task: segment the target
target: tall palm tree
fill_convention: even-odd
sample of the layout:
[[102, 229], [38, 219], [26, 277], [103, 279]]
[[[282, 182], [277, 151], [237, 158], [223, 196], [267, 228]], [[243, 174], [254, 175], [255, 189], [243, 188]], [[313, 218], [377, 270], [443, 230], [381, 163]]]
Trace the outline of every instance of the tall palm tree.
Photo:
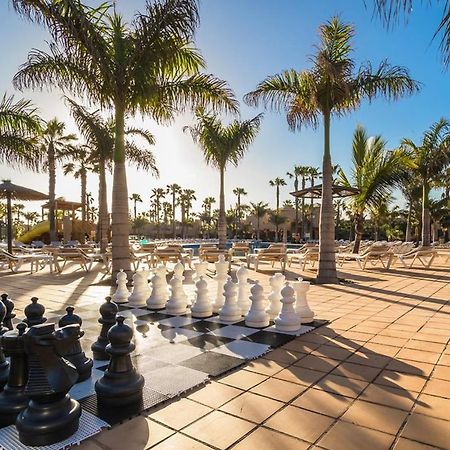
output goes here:
[[5, 95], [0, 100], [0, 163], [16, 166], [24, 166], [30, 169], [38, 169], [41, 157], [40, 148], [37, 144], [36, 136], [40, 134], [42, 122], [31, 102], [26, 100], [20, 100], [14, 103], [14, 97]]
[[[112, 166], [114, 155], [114, 120], [104, 120], [99, 111], [90, 112], [84, 107], [69, 99], [66, 99], [70, 107], [72, 115], [82, 136], [90, 150], [91, 161], [99, 176], [98, 215], [99, 219], [97, 239], [100, 243], [101, 252], [105, 252], [108, 244], [109, 217], [108, 210], [106, 173]], [[140, 169], [152, 172], [155, 176], [159, 175], [154, 157], [149, 147], [154, 144], [154, 139], [149, 131], [133, 127], [125, 129], [125, 150], [128, 162], [135, 164]], [[137, 137], [144, 141], [145, 145], [141, 146], [129, 138]]]
[[269, 204], [261, 201], [257, 203], [250, 202], [251, 208], [250, 213], [256, 217], [257, 223], [257, 240], [260, 240], [260, 220], [269, 212], [268, 205]]
[[375, 70], [371, 63], [365, 63], [355, 72], [355, 62], [352, 58], [353, 47], [352, 42], [355, 33], [353, 25], [342, 23], [339, 18], [335, 17], [319, 27], [320, 43], [312, 60], [313, 68], [299, 72], [293, 69], [269, 77], [258, 85], [256, 89], [245, 96], [247, 104], [256, 106], [261, 102], [267, 107], [280, 111], [286, 111], [288, 124], [292, 132], [304, 126], [318, 127], [320, 118], [322, 118], [324, 133], [324, 146], [322, 172], [323, 176], [323, 184], [319, 231], [320, 244], [317, 283], [337, 283], [337, 277], [335, 255], [335, 230], [332, 191], [332, 170], [330, 140], [330, 123], [333, 116], [339, 117], [348, 114], [357, 108], [364, 99], [371, 100], [379, 95], [392, 100], [417, 92], [419, 84], [411, 79], [407, 70], [384, 61]]
[[32, 223], [37, 221], [39, 217], [39, 214], [36, 212], [27, 212], [22, 214], [25, 220], [27, 220], [27, 226], [29, 230], [30, 228]]
[[137, 202], [138, 202], [142, 203], [143, 201], [140, 195], [136, 193], [133, 193], [129, 198], [133, 203], [134, 215], [134, 219], [138, 218], [137, 217]]
[[65, 134], [65, 124], [55, 118], [46, 123], [46, 125], [42, 132], [40, 139], [43, 147], [46, 153], [46, 166], [49, 176], [49, 211], [48, 213], [50, 229], [50, 240], [55, 241], [57, 237], [56, 234], [55, 207], [56, 170], [56, 166], [57, 162], [64, 160], [74, 151], [73, 143], [77, 138], [75, 134]]
[[[307, 168], [307, 172], [311, 185], [311, 187], [314, 187], [315, 183], [315, 179], [321, 177], [320, 168], [311, 166]], [[312, 216], [313, 212], [314, 200], [313, 196], [311, 196], [310, 201], [310, 232], [311, 238], [313, 235], [313, 229]]]
[[237, 224], [238, 230], [237, 230], [239, 233], [241, 226], [241, 197], [247, 195], [247, 193], [244, 188], [236, 187], [237, 188], [233, 189], [233, 194], [237, 196], [237, 203], [236, 207], [237, 217]]
[[155, 213], [155, 220], [157, 227], [157, 234], [159, 238], [159, 236], [161, 211], [161, 205], [162, 201], [165, 197], [166, 193], [166, 190], [162, 188], [154, 188], [151, 192], [150, 199], [154, 199]]
[[177, 197], [181, 192], [181, 186], [175, 183], [172, 184], [168, 185], [167, 186], [167, 193], [171, 195], [172, 199], [172, 235], [175, 240], [176, 237], [176, 223], [175, 216], [177, 201]]
[[236, 166], [243, 157], [248, 148], [254, 140], [259, 130], [262, 117], [261, 113], [250, 120], [241, 121], [235, 120], [230, 125], [223, 125], [217, 116], [213, 114], [205, 112], [204, 108], [199, 108], [196, 112], [197, 125], [183, 128], [190, 132], [194, 141], [198, 143], [203, 151], [206, 163], [218, 169], [220, 174], [220, 188], [219, 211], [218, 229], [219, 243], [219, 248], [225, 248], [227, 235], [226, 225], [225, 210], [224, 178], [226, 169], [229, 164]]
[[422, 245], [426, 246], [430, 245], [430, 233], [431, 229], [430, 225], [429, 194], [433, 180], [440, 178], [450, 164], [450, 124], [447, 120], [442, 118], [431, 126], [423, 135], [421, 145], [416, 145], [411, 139], [403, 139], [401, 145], [409, 154], [413, 170], [420, 179], [422, 190]]
[[97, 7], [91, 7], [78, 0], [53, 1], [41, 0], [11, 0], [14, 7], [23, 15], [46, 24], [53, 40], [48, 51], [33, 50], [14, 78], [14, 85], [18, 88], [40, 88], [46, 85], [56, 86], [64, 91], [87, 99], [92, 103], [112, 111], [115, 119], [114, 165], [112, 205], [112, 279], [121, 268], [130, 274], [128, 195], [126, 175], [125, 127], [126, 117], [140, 113], [147, 115], [158, 122], [170, 122], [177, 112], [185, 110], [187, 106], [209, 105], [216, 109], [237, 110], [237, 105], [226, 83], [210, 75], [200, 73], [206, 64], [193, 42], [195, 30], [199, 21], [197, 0], [160, 0], [146, 3], [145, 13], [137, 13], [129, 26], [116, 10], [115, 3], [103, 2]]
[[[302, 180], [302, 189], [306, 188], [305, 187], [307, 172], [307, 166], [301, 166], [295, 165], [292, 172], [287, 172], [286, 174], [289, 178], [294, 179], [294, 191], [299, 191], [299, 178], [303, 179]], [[295, 199], [295, 230], [297, 234], [299, 227], [299, 199], [297, 196]], [[302, 228], [304, 221], [304, 208], [305, 200], [306, 199], [302, 198]], [[303, 235], [304, 233], [302, 231], [302, 238], [304, 237]]]
[[[280, 186], [285, 186], [286, 184], [285, 180], [280, 177], [278, 177], [273, 180], [269, 181], [270, 186], [275, 187], [276, 187], [276, 212], [277, 218], [279, 215], [280, 192]], [[276, 234], [275, 239], [277, 243], [278, 240], [279, 224], [281, 224], [277, 219], [273, 222], [276, 226]]]
[[21, 203], [14, 203], [12, 206], [12, 212], [16, 214], [17, 214], [17, 222], [20, 222], [20, 218], [23, 213], [22, 211], [25, 209], [25, 205]]
[[192, 189], [183, 189], [180, 197], [180, 201], [182, 212], [182, 237], [185, 238], [186, 227], [190, 221], [190, 214], [193, 203], [192, 205], [193, 200], [196, 200], [195, 191]]
[[358, 193], [350, 198], [348, 202], [353, 214], [355, 226], [355, 240], [353, 248], [353, 253], [358, 253], [362, 237], [362, 230], [365, 212], [373, 208], [388, 198], [396, 184], [400, 182], [408, 166], [408, 159], [405, 152], [400, 148], [390, 152], [386, 148], [386, 143], [380, 135], [369, 137], [363, 127], [358, 126], [354, 133], [352, 145], [352, 158], [351, 177], [347, 176], [341, 168], [339, 172], [339, 183], [344, 186], [358, 188]]

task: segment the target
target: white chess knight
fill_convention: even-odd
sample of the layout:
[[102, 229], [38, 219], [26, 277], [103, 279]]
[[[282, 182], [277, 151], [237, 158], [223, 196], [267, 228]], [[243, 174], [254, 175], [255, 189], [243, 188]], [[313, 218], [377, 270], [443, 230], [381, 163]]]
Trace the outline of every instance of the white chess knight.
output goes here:
[[165, 272], [163, 275], [162, 271], [156, 271], [151, 279], [152, 291], [146, 302], [149, 309], [156, 310], [160, 310], [165, 308], [166, 303], [168, 299], [167, 282], [166, 283]]
[[281, 291], [283, 284], [285, 280], [285, 276], [281, 273], [277, 273], [271, 277], [269, 281], [271, 288], [271, 292], [268, 297], [269, 303], [269, 308], [266, 310], [272, 320], [277, 317], [280, 311], [281, 307], [281, 301], [280, 303], [281, 295]]
[[127, 276], [125, 272], [124, 272], [122, 268], [117, 274], [117, 279], [116, 283], [118, 287], [112, 297], [112, 301], [115, 303], [124, 303], [128, 301], [128, 297], [130, 296], [130, 293], [127, 287]]
[[241, 267], [236, 271], [236, 275], [238, 282], [238, 298], [237, 302], [239, 307], [241, 311], [241, 315], [244, 316], [247, 314], [250, 308], [249, 290], [248, 277], [249, 271], [245, 264], [241, 264]]
[[217, 283], [217, 288], [215, 301], [213, 305], [213, 312], [217, 314], [222, 306], [223, 306], [224, 302], [223, 289], [228, 277], [228, 263], [225, 259], [224, 255], [220, 254], [219, 257], [219, 261], [215, 263], [216, 270], [216, 274], [214, 278]]
[[295, 299], [295, 293], [294, 289], [290, 286], [289, 282], [286, 282], [285, 285], [281, 291], [281, 301], [280, 301], [282, 305], [281, 310], [277, 318], [274, 319], [275, 324], [275, 328], [280, 331], [286, 332], [295, 331], [299, 330], [301, 326], [301, 320], [299, 316], [296, 312], [294, 307]]
[[145, 306], [147, 299], [150, 295], [150, 291], [147, 280], [147, 274], [143, 272], [136, 272], [133, 276], [133, 289], [131, 294], [128, 299], [129, 304], [136, 307]]
[[240, 320], [241, 316], [241, 310], [237, 302], [237, 286], [232, 280], [230, 276], [229, 276], [224, 286], [224, 303], [222, 307], [219, 312], [219, 319], [225, 322], [235, 322]]
[[208, 263], [205, 261], [194, 262], [195, 276], [195, 281], [198, 281], [202, 276], [206, 278], [207, 274]]
[[245, 319], [246, 326], [251, 327], [257, 328], [261, 328], [269, 326], [270, 319], [268, 314], [265, 312], [266, 306], [266, 301], [264, 297], [264, 290], [257, 280], [254, 285], [251, 289], [251, 294], [250, 298], [251, 302], [251, 306], [249, 311]]
[[171, 294], [169, 299], [166, 304], [166, 310], [168, 314], [175, 315], [181, 315], [186, 313], [187, 309], [187, 301], [182, 288], [182, 280], [174, 276], [170, 281], [170, 286]]
[[298, 281], [292, 283], [296, 293], [296, 312], [299, 316], [302, 324], [308, 324], [313, 322], [315, 314], [310, 308], [308, 304], [307, 297], [307, 293], [310, 287], [310, 282], [305, 281], [304, 282], [302, 278], [298, 278]]
[[204, 318], [212, 316], [213, 312], [212, 305], [209, 299], [208, 294], [208, 285], [206, 281], [202, 275], [196, 283], [196, 292], [195, 301], [191, 308], [191, 314], [193, 318]]

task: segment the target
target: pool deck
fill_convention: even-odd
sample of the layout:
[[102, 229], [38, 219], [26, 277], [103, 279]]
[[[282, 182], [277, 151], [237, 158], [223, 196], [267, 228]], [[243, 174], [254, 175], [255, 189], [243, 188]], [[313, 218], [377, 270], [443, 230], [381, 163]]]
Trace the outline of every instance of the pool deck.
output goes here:
[[[78, 450], [170, 450], [234, 449], [243, 450], [301, 450], [305, 449], [358, 450], [420, 450], [435, 448], [450, 449], [450, 267], [438, 258], [431, 269], [416, 268], [410, 269], [398, 268], [388, 271], [375, 268], [363, 272], [353, 263], [347, 263], [339, 275], [350, 282], [335, 286], [312, 286], [308, 294], [309, 303], [317, 318], [330, 320], [330, 324], [300, 337], [235, 371], [158, 409], [103, 432], [81, 445]], [[111, 289], [101, 281], [103, 274], [96, 271], [86, 274], [76, 265], [67, 267], [62, 275], [49, 275], [47, 269], [32, 275], [23, 271], [15, 275], [4, 271], [0, 275], [2, 292], [7, 291], [14, 300], [19, 317], [31, 296], [37, 296], [49, 310], [60, 310], [63, 305], [81, 306], [101, 302]], [[264, 264], [260, 273], [251, 271], [250, 278], [259, 280], [269, 293], [269, 277], [275, 272]], [[301, 275], [299, 268], [290, 268], [285, 274], [289, 280]]]

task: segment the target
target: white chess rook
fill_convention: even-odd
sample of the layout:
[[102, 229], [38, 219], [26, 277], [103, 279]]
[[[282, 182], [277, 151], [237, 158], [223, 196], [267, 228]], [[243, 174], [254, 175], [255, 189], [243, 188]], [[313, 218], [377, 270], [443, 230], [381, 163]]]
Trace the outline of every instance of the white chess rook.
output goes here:
[[142, 273], [136, 272], [133, 276], [133, 290], [131, 295], [129, 296], [128, 301], [131, 306], [137, 306], [135, 307], [145, 306], [150, 293], [149, 290], [146, 273], [140, 272]]
[[247, 314], [250, 308], [249, 290], [248, 277], [249, 271], [245, 264], [241, 264], [241, 267], [236, 271], [236, 275], [238, 282], [238, 298], [237, 302], [239, 307], [241, 311], [241, 315], [244, 316]]
[[269, 326], [270, 319], [268, 314], [265, 312], [266, 306], [266, 301], [264, 297], [264, 290], [257, 280], [254, 285], [251, 289], [251, 294], [250, 298], [251, 302], [251, 306], [245, 320], [246, 326], [250, 327], [259, 328], [263, 328]]
[[296, 312], [294, 307], [295, 299], [295, 292], [288, 282], [286, 282], [285, 287], [281, 291], [281, 303], [282, 305], [281, 310], [277, 318], [274, 319], [275, 324], [275, 328], [280, 331], [286, 332], [290, 332], [299, 330], [301, 326], [301, 321], [299, 316]]
[[196, 282], [196, 292], [195, 301], [191, 308], [191, 314], [193, 318], [204, 318], [212, 316], [213, 312], [212, 305], [209, 299], [208, 294], [208, 286], [203, 276]]
[[280, 311], [281, 307], [281, 301], [280, 303], [281, 295], [281, 291], [283, 284], [285, 280], [285, 276], [281, 273], [277, 273], [271, 277], [269, 281], [271, 288], [271, 292], [268, 297], [269, 303], [269, 308], [266, 310], [272, 320], [277, 317]]
[[170, 281], [170, 286], [171, 294], [169, 300], [167, 301], [166, 308], [167, 313], [173, 315], [181, 315], [186, 313], [187, 309], [187, 304], [186, 297], [182, 289], [182, 280], [174, 276]]
[[224, 255], [219, 255], [219, 261], [215, 263], [216, 270], [216, 274], [214, 278], [217, 283], [216, 298], [213, 307], [213, 312], [217, 314], [222, 306], [223, 306], [224, 302], [223, 289], [228, 277], [228, 264], [225, 259]]
[[224, 303], [223, 307], [219, 310], [219, 317], [221, 321], [228, 322], [235, 322], [240, 320], [241, 316], [241, 310], [237, 303], [237, 286], [232, 280], [230, 276], [229, 276], [224, 286]]
[[308, 304], [307, 297], [307, 293], [310, 287], [310, 282], [304, 281], [299, 277], [298, 281], [293, 283], [296, 294], [296, 312], [299, 316], [302, 324], [308, 324], [313, 322], [315, 314], [310, 308]]
[[128, 301], [128, 297], [130, 296], [130, 293], [126, 285], [127, 283], [127, 276], [125, 272], [124, 272], [122, 268], [117, 274], [117, 279], [116, 283], [118, 287], [112, 297], [112, 301], [115, 303], [124, 303]]
[[166, 287], [165, 289], [166, 284], [162, 278], [161, 272], [156, 271], [151, 279], [152, 290], [150, 295], [147, 300], [147, 308], [154, 310], [159, 310], [164, 309], [167, 301], [167, 292]]

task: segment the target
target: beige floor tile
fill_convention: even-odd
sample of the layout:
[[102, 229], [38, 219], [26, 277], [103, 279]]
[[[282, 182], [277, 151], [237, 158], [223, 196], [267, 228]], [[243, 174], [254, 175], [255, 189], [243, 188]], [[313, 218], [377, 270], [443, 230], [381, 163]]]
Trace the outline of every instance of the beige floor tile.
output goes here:
[[308, 386], [317, 382], [321, 378], [325, 375], [323, 372], [321, 372], [293, 365], [289, 367], [274, 375], [274, 378], [280, 379]]
[[448, 448], [450, 440], [450, 429], [449, 422], [435, 418], [415, 413], [413, 413], [408, 419], [405, 427], [401, 435], [401, 437], [425, 443], [425, 444], [432, 445], [443, 448]]
[[442, 379], [443, 380], [450, 381], [450, 367], [446, 366], [436, 366], [434, 371], [432, 375], [432, 378]]
[[175, 434], [158, 445], [152, 448], [152, 450], [209, 450], [212, 448], [181, 434]]
[[357, 379], [369, 382], [373, 381], [376, 377], [381, 371], [381, 369], [358, 364], [354, 364], [349, 362], [344, 362], [334, 369], [331, 374], [350, 378]]
[[277, 379], [271, 378], [256, 386], [249, 391], [251, 392], [271, 398], [275, 400], [286, 402], [290, 401], [301, 393], [307, 388], [306, 386]]
[[415, 407], [414, 412], [450, 421], [450, 399], [435, 396], [426, 394], [422, 394], [419, 398]]
[[242, 441], [237, 444], [233, 449], [234, 450], [306, 450], [310, 447], [310, 443], [305, 442], [263, 427], [260, 427], [254, 431]]
[[216, 381], [241, 389], [247, 390], [267, 379], [267, 376], [253, 372], [245, 370], [238, 370], [238, 371], [224, 377]]
[[291, 406], [289, 406], [276, 414], [265, 423], [267, 427], [277, 430], [311, 443], [315, 442], [331, 425], [333, 423], [333, 419], [306, 410]]
[[371, 367], [379, 368], [383, 368], [392, 360], [390, 356], [379, 355], [375, 353], [364, 351], [357, 351], [344, 362], [358, 364]]
[[263, 358], [259, 358], [258, 360], [253, 361], [249, 363], [245, 367], [246, 370], [265, 375], [271, 376], [279, 372], [290, 364], [271, 361]]
[[143, 416], [139, 416], [113, 428], [110, 430], [104, 431], [95, 437], [95, 440], [102, 445], [110, 448], [113, 450], [117, 449], [118, 442], [123, 442], [124, 436], [126, 436], [126, 446], [127, 450], [142, 450], [158, 443], [171, 435], [175, 432]]
[[214, 411], [191, 425], [184, 429], [183, 433], [208, 444], [221, 449], [225, 449], [243, 437], [253, 429], [255, 425], [247, 421], [224, 413], [220, 411]]
[[341, 420], [352, 422], [358, 425], [395, 435], [398, 431], [407, 416], [407, 412], [372, 403], [356, 400], [342, 417]]
[[431, 373], [435, 366], [432, 364], [421, 362], [407, 360], [397, 359], [393, 359], [386, 367], [387, 370], [398, 372], [407, 373], [415, 375], [419, 375], [424, 377], [428, 377]]
[[327, 345], [323, 345], [316, 350], [312, 354], [320, 357], [324, 357], [341, 361], [344, 360], [353, 354], [353, 351], [341, 347], [335, 346]]
[[446, 398], [450, 398], [450, 381], [443, 380], [437, 379], [431, 379], [426, 385], [422, 392], [428, 394], [438, 396]]
[[319, 447], [331, 450], [360, 450], [364, 449], [377, 450], [385, 450], [389, 449], [394, 440], [394, 436], [366, 428], [351, 423], [339, 421], [318, 443]]
[[420, 350], [428, 352], [433, 352], [440, 353], [444, 350], [445, 346], [444, 344], [428, 342], [416, 340], [412, 339], [413, 340], [408, 341], [406, 345], [405, 346], [406, 348]]
[[325, 391], [353, 398], [355, 398], [367, 387], [368, 383], [363, 381], [354, 379], [350, 379], [343, 377], [329, 374], [318, 382], [315, 386], [315, 388]]
[[425, 444], [409, 440], [410, 439], [400, 438], [396, 444], [395, 445], [393, 450], [430, 450], [437, 449], [437, 447], [425, 445]]
[[334, 369], [340, 362], [339, 360], [335, 360], [314, 355], [308, 355], [303, 358], [294, 364], [294, 366], [301, 367], [313, 370], [327, 373]]
[[213, 382], [205, 386], [193, 393], [188, 396], [189, 399], [193, 400], [213, 408], [217, 408], [243, 392], [242, 390], [229, 386], [219, 383]]
[[440, 356], [440, 353], [431, 352], [419, 350], [414, 350], [407, 348], [403, 348], [397, 355], [398, 358], [434, 364], [436, 364]]
[[270, 361], [274, 361], [280, 363], [291, 364], [297, 361], [306, 355], [303, 353], [297, 352], [280, 348], [272, 351], [264, 356], [263, 358]]
[[362, 392], [359, 398], [361, 400], [379, 404], [406, 411], [410, 411], [411, 410], [418, 395], [416, 392], [393, 388], [383, 385], [371, 384]]
[[180, 400], [173, 402], [157, 411], [149, 414], [149, 417], [165, 425], [178, 430], [193, 422], [211, 411], [211, 408], [208, 407], [193, 401], [186, 398], [179, 399]]
[[219, 409], [223, 411], [253, 422], [260, 423], [264, 421], [282, 407], [284, 406], [284, 403], [277, 401], [248, 392], [246, 392], [227, 403]]
[[291, 403], [293, 405], [305, 409], [336, 418], [343, 414], [348, 408], [354, 399], [337, 395], [328, 392], [315, 389], [309, 389]]
[[420, 392], [425, 384], [426, 378], [415, 375], [395, 372], [394, 371], [384, 370], [374, 381], [375, 384], [379, 384], [386, 385], [390, 387], [400, 389], [411, 390], [416, 392]]
[[[308, 354], [316, 349], [321, 345], [329, 340], [320, 336], [316, 336], [324, 342], [312, 342], [301, 340], [298, 338], [291, 341], [281, 347], [281, 348], [285, 350], [292, 351], [304, 354]], [[310, 334], [310, 333], [303, 335], [306, 336]]]

